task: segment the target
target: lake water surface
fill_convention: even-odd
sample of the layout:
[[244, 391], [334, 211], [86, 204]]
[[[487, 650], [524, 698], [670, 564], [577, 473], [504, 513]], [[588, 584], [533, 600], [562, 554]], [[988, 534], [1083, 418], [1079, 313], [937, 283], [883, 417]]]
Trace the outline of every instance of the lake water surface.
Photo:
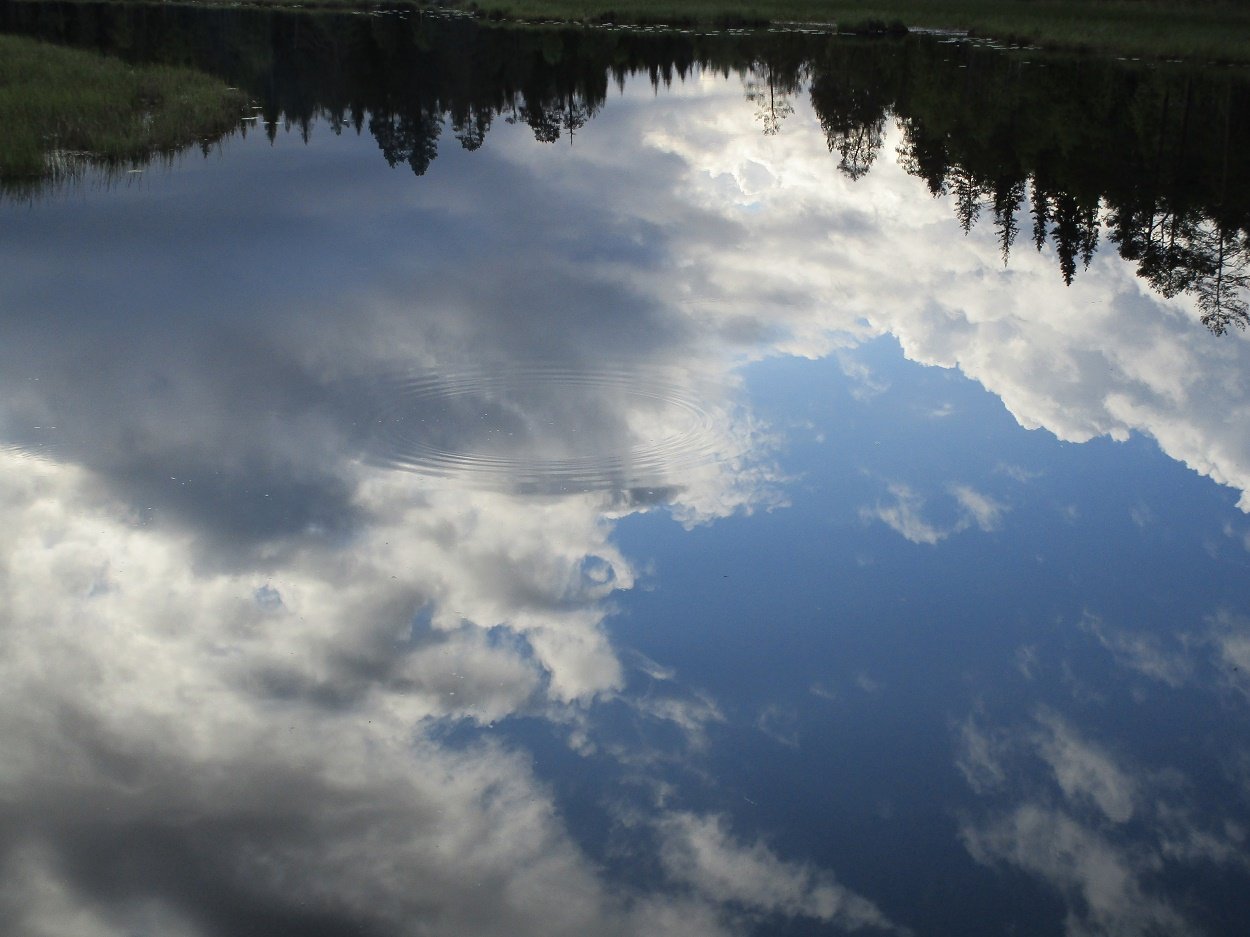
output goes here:
[[1239, 934], [1250, 914], [1250, 351], [1244, 331], [1250, 199], [1250, 98], [1245, 70], [1066, 58], [929, 38], [879, 42], [820, 35], [492, 29], [462, 19], [10, 4], [0, 25], [130, 58], [191, 63], [244, 89], [255, 103], [234, 135], [172, 159], [0, 197], [0, 930], [18, 937], [827, 934]]

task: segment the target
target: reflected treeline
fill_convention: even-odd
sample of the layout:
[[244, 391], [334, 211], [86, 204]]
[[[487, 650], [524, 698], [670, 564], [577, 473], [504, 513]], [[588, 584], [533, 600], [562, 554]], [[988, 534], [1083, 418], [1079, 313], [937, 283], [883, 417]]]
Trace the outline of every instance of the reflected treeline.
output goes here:
[[[22, 2], [0, 7], [0, 30], [33, 34], [52, 41], [101, 50], [134, 61], [158, 61], [192, 65], [247, 90], [260, 104], [269, 135], [276, 135], [280, 121], [308, 134], [315, 119], [326, 119], [337, 132], [347, 127], [373, 134], [390, 165], [409, 164], [418, 175], [424, 174], [449, 138], [468, 150], [480, 148], [495, 120], [527, 124], [540, 142], [570, 139], [600, 110], [612, 86], [643, 73], [658, 87], [683, 78], [700, 66], [747, 73], [756, 55], [750, 35], [699, 36], [619, 30], [484, 28], [471, 18], [441, 14], [380, 15], [236, 9], [205, 10], [174, 6]], [[803, 60], [816, 52], [815, 37], [802, 37]]]
[[1250, 266], [1250, 96], [1245, 77], [1221, 71], [1130, 66], [1114, 61], [1082, 58], [1032, 60], [1024, 53], [1008, 55], [964, 45], [912, 42], [905, 44], [831, 45], [811, 66], [811, 96], [841, 170], [853, 179], [867, 173], [883, 146], [887, 119], [897, 118], [903, 135], [898, 157], [907, 171], [924, 179], [933, 194], [948, 197], [965, 232], [980, 222], [994, 225], [1005, 264], [1022, 233], [1038, 250], [1051, 245], [1065, 283], [1090, 262], [1104, 235], [1161, 295], [1194, 294], [1206, 325], [1217, 335], [1250, 320], [1243, 294]]
[[1208, 327], [1218, 334], [1250, 320], [1244, 296], [1250, 265], [1250, 100], [1246, 77], [1228, 70], [1146, 66], [1095, 58], [1037, 58], [915, 37], [900, 41], [869, 41], [808, 34], [685, 34], [617, 30], [484, 28], [471, 19], [445, 16], [316, 14], [242, 9], [210, 10], [171, 6], [20, 2], [0, 6], [0, 28], [110, 52], [128, 59], [192, 65], [241, 86], [261, 105], [267, 133], [276, 135], [280, 121], [307, 134], [316, 119], [373, 135], [388, 163], [425, 174], [444, 145], [478, 149], [497, 120], [527, 124], [539, 141], [571, 140], [601, 109], [611, 88], [640, 73], [660, 87], [702, 68], [740, 76], [764, 134], [778, 133], [806, 87], [840, 172], [855, 180], [872, 171], [895, 119], [902, 130], [901, 163], [951, 204], [965, 232], [982, 223], [995, 226], [1005, 263], [1020, 241], [1053, 249], [1062, 278], [1069, 283], [1108, 239], [1164, 297], [1192, 293]]

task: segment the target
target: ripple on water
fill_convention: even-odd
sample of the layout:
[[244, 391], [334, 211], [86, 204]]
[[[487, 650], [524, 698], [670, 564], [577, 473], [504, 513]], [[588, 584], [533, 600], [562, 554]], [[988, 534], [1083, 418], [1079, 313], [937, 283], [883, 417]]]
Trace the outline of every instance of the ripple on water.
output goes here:
[[13, 456], [41, 461], [56, 461], [61, 447], [59, 438], [54, 431], [55, 427], [47, 428], [40, 426], [35, 426], [32, 431], [23, 432], [21, 440], [0, 440], [0, 452]]
[[388, 376], [374, 382], [370, 461], [435, 477], [463, 479], [479, 487], [552, 493], [607, 489], [638, 491], [680, 484], [683, 472], [727, 458], [724, 393], [672, 370], [655, 368], [573, 368], [533, 363], [525, 366], [444, 371], [417, 371]]

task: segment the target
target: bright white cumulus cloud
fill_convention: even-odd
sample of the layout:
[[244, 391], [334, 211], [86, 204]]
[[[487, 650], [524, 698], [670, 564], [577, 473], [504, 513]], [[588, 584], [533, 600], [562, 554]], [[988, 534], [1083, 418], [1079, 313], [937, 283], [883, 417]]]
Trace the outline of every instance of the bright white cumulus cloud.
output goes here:
[[[725, 87], [720, 107], [708, 107], [704, 95], [665, 101], [672, 118], [649, 125], [642, 135], [652, 147], [681, 159], [683, 170], [666, 199], [641, 204], [674, 225], [699, 218], [675, 245], [676, 296], [699, 297], [699, 326], [711, 332], [772, 335], [770, 341], [741, 349], [747, 358], [781, 353], [817, 357], [884, 333], [895, 336], [909, 360], [956, 369], [997, 395], [1023, 428], [1043, 428], [1065, 441], [1083, 442], [1102, 435], [1121, 440], [1136, 432], [1152, 437], [1169, 456], [1239, 493], [1241, 510], [1250, 510], [1250, 340], [1238, 332], [1216, 340], [1201, 326], [1191, 302], [1161, 300], [1105, 242], [1088, 269], [1065, 287], [1052, 259], [1020, 243], [1004, 270], [993, 230], [985, 224], [962, 236], [948, 200], [930, 198], [922, 180], [910, 177], [891, 159], [881, 159], [856, 183], [838, 175], [815, 115], [802, 95], [777, 136], [762, 136], [734, 88]], [[887, 132], [884, 154], [891, 154], [903, 141], [897, 127]]]
[[[116, 937], [137, 932], [224, 937], [259, 916], [286, 930], [355, 929], [387, 935], [725, 935], [742, 932], [741, 902], [766, 913], [813, 916], [850, 928], [885, 920], [870, 902], [835, 884], [828, 873], [784, 862], [760, 847], [744, 850], [676, 816], [662, 827], [719, 850], [722, 859], [670, 866], [668, 881], [645, 893], [615, 888], [572, 841], [553, 793], [536, 777], [525, 754], [490, 738], [452, 749], [426, 731], [430, 719], [450, 716], [488, 723], [513, 713], [574, 706], [619, 690], [622, 666], [601, 628], [608, 595], [632, 583], [629, 567], [607, 542], [595, 494], [508, 509], [508, 496], [461, 491], [470, 504], [411, 498], [402, 476], [371, 477], [360, 484], [361, 505], [390, 519], [359, 532], [350, 552], [312, 542], [283, 553], [268, 571], [200, 568], [180, 526], [151, 522], [82, 469], [0, 452], [0, 523], [6, 531], [5, 563], [0, 564], [0, 731], [0, 798], [25, 819], [0, 842], [0, 917], [12, 933], [40, 937], [69, 933]], [[654, 714], [694, 733], [722, 717], [713, 700], [694, 708], [659, 707]], [[501, 552], [512, 558], [513, 577], [493, 576]]]

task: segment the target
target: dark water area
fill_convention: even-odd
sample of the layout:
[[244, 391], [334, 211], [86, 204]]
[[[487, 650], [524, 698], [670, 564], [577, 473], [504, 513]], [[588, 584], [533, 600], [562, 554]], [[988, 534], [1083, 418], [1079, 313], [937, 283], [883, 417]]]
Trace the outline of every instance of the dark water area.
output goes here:
[[818, 34], [494, 28], [453, 16], [319, 14], [156, 5], [5, 3], [0, 28], [138, 61], [191, 65], [247, 92], [238, 132], [162, 162], [0, 193], [0, 932], [25, 937], [304, 935], [1240, 934], [1250, 916], [1250, 354], [1245, 325], [1250, 192], [1245, 70], [1063, 57], [935, 37], [872, 41]]

